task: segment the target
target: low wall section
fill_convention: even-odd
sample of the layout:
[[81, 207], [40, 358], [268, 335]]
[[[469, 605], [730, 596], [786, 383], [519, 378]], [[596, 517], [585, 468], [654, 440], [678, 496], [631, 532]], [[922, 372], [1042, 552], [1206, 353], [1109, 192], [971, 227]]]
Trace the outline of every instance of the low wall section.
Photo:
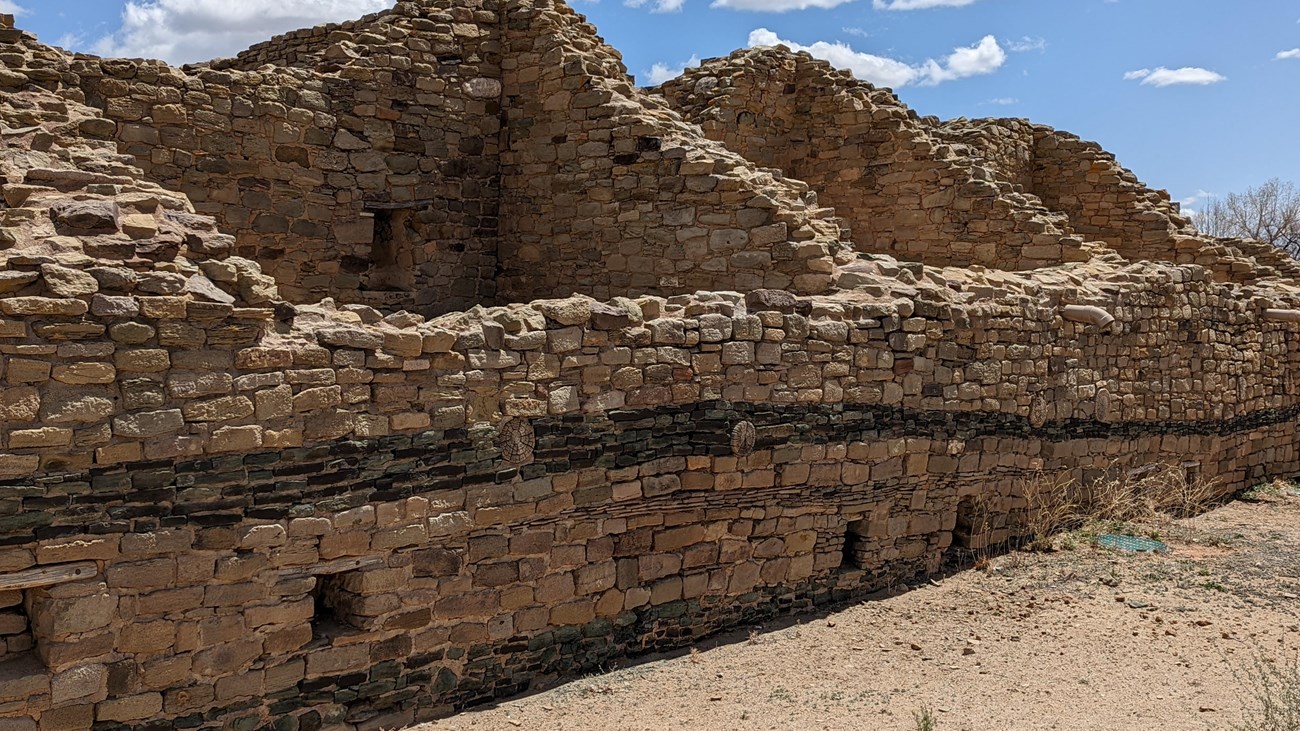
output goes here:
[[[1087, 482], [1116, 470], [1172, 461], [1229, 491], [1300, 470], [1295, 379], [1300, 363], [1294, 324], [1259, 320], [1258, 301], [1242, 300], [1195, 268], [1148, 268], [1132, 277], [1110, 308], [1120, 321], [1105, 332], [1059, 319], [1054, 292], [959, 306], [927, 295], [880, 304], [803, 300], [773, 292], [598, 303], [578, 298], [487, 311], [481, 323], [455, 316], [426, 324], [340, 324], [306, 311], [298, 317], [305, 339], [176, 346], [157, 340], [174, 325], [196, 326], [190, 312], [143, 297], [138, 322], [156, 334], [87, 352], [44, 342], [31, 327], [69, 318], [75, 299], [43, 299], [53, 311], [23, 317], [6, 298], [7, 400], [5, 465], [12, 476], [0, 486], [0, 569], [22, 588], [1, 593], [10, 649], [0, 706], [50, 728], [313, 728], [336, 723], [382, 729], [524, 689], [538, 678], [591, 668], [614, 656], [673, 646], [736, 623], [864, 593], [939, 567], [968, 496], [991, 496], [1002, 540], [1018, 533], [1027, 503], [1017, 486], [1039, 474]], [[37, 445], [93, 432], [106, 435], [100, 454], [121, 457], [89, 464], [85, 448]], [[111, 374], [111, 383], [69, 384], [90, 373]], [[161, 444], [184, 445], [194, 453], [147, 453]]]

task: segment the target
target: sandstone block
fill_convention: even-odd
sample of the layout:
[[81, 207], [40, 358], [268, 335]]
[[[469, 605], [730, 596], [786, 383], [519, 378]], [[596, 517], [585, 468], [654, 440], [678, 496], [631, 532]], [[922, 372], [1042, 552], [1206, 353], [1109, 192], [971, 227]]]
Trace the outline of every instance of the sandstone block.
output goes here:
[[34, 272], [26, 272], [10, 270], [0, 272], [0, 294], [11, 294], [20, 290], [26, 286], [36, 281], [40, 276]]
[[118, 604], [117, 598], [106, 592], [77, 597], [57, 599], [39, 595], [32, 600], [33, 608], [32, 618], [34, 633], [43, 638], [59, 639], [75, 634], [81, 634], [108, 627], [115, 618]]
[[119, 224], [122, 232], [134, 239], [142, 239], [154, 236], [158, 230], [158, 223], [154, 215], [144, 214], [133, 214], [120, 217]]
[[154, 411], [126, 414], [113, 418], [113, 434], [130, 438], [140, 438], [153, 437], [178, 431], [184, 427], [184, 416], [178, 408]]
[[384, 334], [383, 350], [392, 354], [412, 357], [421, 355], [424, 351], [424, 337], [419, 333], [413, 331], [409, 332], [388, 332]]
[[109, 330], [110, 337], [115, 341], [126, 344], [135, 345], [144, 344], [156, 335], [156, 329], [146, 324], [133, 322], [113, 324]]
[[175, 296], [142, 296], [138, 298], [142, 314], [148, 317], [156, 319], [173, 319], [177, 320], [186, 319], [189, 301], [187, 297]]
[[5, 373], [7, 381], [12, 384], [43, 383], [49, 380], [51, 375], [51, 366], [50, 362], [27, 359], [16, 358], [9, 360]]
[[43, 428], [10, 431], [8, 439], [8, 446], [13, 449], [48, 447], [63, 447], [71, 444], [73, 434], [71, 429], [55, 427], [45, 427]]
[[99, 290], [99, 283], [94, 277], [83, 271], [50, 263], [41, 265], [41, 273], [46, 286], [53, 293], [58, 296], [72, 298], [89, 296]]
[[59, 539], [39, 545], [36, 555], [38, 562], [44, 564], [51, 564], [87, 560], [106, 560], [118, 557], [119, 539], [115, 536], [110, 537], [90, 537], [74, 539]]
[[324, 344], [366, 350], [377, 350], [383, 345], [384, 339], [380, 333], [358, 327], [336, 326], [321, 329], [317, 331], [317, 339]]
[[100, 447], [95, 450], [95, 464], [108, 465], [129, 462], [138, 462], [144, 458], [143, 446], [138, 442], [128, 442], [108, 446]]
[[40, 719], [40, 731], [82, 731], [93, 726], [95, 707], [91, 702], [79, 705], [64, 706], [43, 712]]
[[267, 420], [290, 416], [294, 411], [294, 399], [292, 386], [284, 385], [258, 391], [254, 394], [255, 406], [255, 413], [258, 419]]
[[117, 232], [117, 219], [119, 211], [115, 202], [108, 200], [70, 200], [57, 202], [50, 210], [50, 215], [60, 232], [74, 235], [112, 233]]
[[75, 385], [102, 384], [112, 383], [116, 378], [116, 370], [114, 366], [108, 363], [90, 362], [83, 362], [57, 366], [53, 367], [53, 376], [54, 380], [64, 383]]
[[167, 391], [173, 397], [186, 399], [230, 393], [234, 382], [228, 373], [212, 372], [172, 372], [167, 377]]
[[62, 299], [32, 296], [34, 297], [12, 297], [0, 299], [0, 311], [7, 315], [18, 316], [35, 316], [42, 315], [49, 316], [72, 317], [83, 315], [90, 309], [86, 302], [78, 299]]
[[237, 353], [235, 364], [237, 368], [255, 370], [259, 369], [284, 368], [292, 366], [293, 362], [293, 352], [286, 348], [253, 347], [241, 350]]
[[340, 405], [342, 401], [341, 389], [337, 386], [328, 386], [305, 389], [292, 397], [293, 410], [300, 413], [325, 409]]
[[109, 699], [97, 705], [96, 712], [96, 719], [100, 721], [117, 721], [121, 722], [142, 720], [154, 718], [163, 710], [163, 699], [161, 693], [145, 693], [131, 696]]
[[117, 370], [126, 372], [147, 373], [158, 373], [166, 371], [171, 365], [170, 355], [167, 350], [159, 349], [137, 349], [118, 351], [115, 355], [115, 363]]
[[563, 326], [569, 326], [586, 324], [590, 320], [592, 311], [592, 300], [579, 297], [572, 297], [567, 299], [553, 300], [547, 300], [534, 303], [532, 306], [548, 318]]
[[107, 694], [108, 668], [101, 664], [92, 664], [68, 669], [54, 676], [51, 681], [51, 701], [57, 705], [64, 705], [72, 701], [81, 699], [100, 700]]
[[55, 424], [76, 422], [85, 423], [96, 422], [106, 419], [115, 413], [117, 409], [112, 398], [106, 395], [77, 391], [52, 391], [45, 397], [41, 407], [41, 417], [44, 421]]
[[202, 422], [213, 421], [222, 421], [245, 418], [251, 416], [256, 412], [253, 403], [247, 396], [238, 395], [211, 399], [204, 401], [187, 403], [182, 408], [185, 420]]
[[218, 452], [248, 451], [263, 447], [263, 428], [258, 425], [249, 425], [219, 428], [213, 432], [209, 451]]

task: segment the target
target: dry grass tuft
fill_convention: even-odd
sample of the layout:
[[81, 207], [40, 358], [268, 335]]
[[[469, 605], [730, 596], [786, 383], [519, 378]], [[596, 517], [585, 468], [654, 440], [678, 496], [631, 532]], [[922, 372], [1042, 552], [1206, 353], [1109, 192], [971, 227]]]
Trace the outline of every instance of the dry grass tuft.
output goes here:
[[927, 706], [923, 706], [918, 710], [914, 711], [913, 715], [916, 731], [935, 731], [937, 728], [937, 719], [932, 709]]
[[1029, 546], [1030, 550], [1049, 550], [1052, 546], [1052, 537], [1061, 532], [1077, 526], [1081, 521], [1080, 490], [1077, 484], [1060, 474], [1052, 475], [1038, 473], [1020, 482], [1018, 489], [1026, 501], [1025, 527], [1031, 540]]
[[1246, 690], [1253, 702], [1243, 713], [1243, 723], [1232, 728], [1236, 731], [1300, 731], [1300, 655], [1288, 661], [1279, 661], [1258, 652], [1252, 662], [1237, 673], [1238, 681], [1246, 686]]
[[[1174, 521], [1202, 514], [1223, 495], [1216, 481], [1203, 479], [1190, 465], [1158, 463], [1136, 468], [1124, 468], [1113, 462], [1109, 467], [1100, 471], [1101, 476], [1083, 485], [1061, 473], [1037, 472], [1015, 481], [1011, 495], [1023, 499], [1023, 507], [1012, 516], [997, 512], [997, 498], [985, 495], [972, 496], [963, 505], [958, 532], [966, 537], [977, 569], [988, 569], [998, 548], [1009, 540], [1024, 540], [1028, 550], [1052, 550], [1057, 547], [1056, 535], [1091, 526], [1108, 530], [1136, 530], [1152, 534], [1186, 532]], [[1013, 525], [1006, 524], [1010, 516]]]
[[1184, 518], [1195, 516], [1205, 511], [1221, 492], [1217, 482], [1190, 475], [1186, 466], [1164, 463], [1156, 463], [1139, 468], [1123, 470], [1114, 466], [1105, 471], [1108, 476], [1097, 480], [1089, 486], [1090, 500], [1086, 510], [1089, 516], [1096, 519], [1118, 521], [1151, 521], [1167, 517]]

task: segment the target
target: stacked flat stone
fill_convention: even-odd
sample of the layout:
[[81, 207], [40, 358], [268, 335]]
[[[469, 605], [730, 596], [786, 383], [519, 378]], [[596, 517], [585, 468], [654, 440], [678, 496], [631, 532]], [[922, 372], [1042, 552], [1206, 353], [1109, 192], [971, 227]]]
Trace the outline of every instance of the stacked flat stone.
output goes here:
[[785, 49], [760, 48], [739, 51], [726, 58], [709, 60], [656, 90], [687, 119], [699, 123], [705, 134], [757, 163], [807, 182], [818, 194], [820, 202], [831, 207], [848, 222], [858, 249], [941, 266], [980, 266], [1016, 270], [1090, 258], [1080, 239], [1065, 235], [1070, 226], [1062, 214], [1050, 212], [1037, 198], [1028, 195], [944, 141], [888, 90], [875, 88], [804, 53], [794, 54]]
[[[711, 632], [860, 595], [935, 571], [950, 552], [1008, 543], [1034, 523], [1023, 485], [1042, 479], [1088, 484], [1164, 462], [1227, 493], [1300, 470], [1300, 297], [1291, 268], [1256, 247], [1195, 237], [1122, 173], [1100, 175], [1113, 233], [1159, 209], [1167, 237], [1076, 236], [1073, 209], [1050, 213], [1035, 186], [1037, 131], [1013, 124], [940, 125], [912, 117], [893, 98], [791, 54], [759, 50], [705, 65], [714, 72], [761, 63], [797, 88], [766, 89], [732, 73], [723, 102], [780, 117], [801, 99], [818, 106], [799, 123], [863, 142], [883, 123], [880, 188], [864, 192], [841, 159], [812, 185], [743, 155], [767, 153], [714, 118], [701, 130], [631, 83], [618, 57], [575, 12], [546, 0], [425, 0], [356, 21], [287, 35], [235, 58], [178, 71], [156, 63], [71, 57], [0, 22], [0, 481], [0, 729], [7, 731], [141, 731], [165, 728], [377, 731], [429, 719], [634, 653], [677, 647]], [[873, 199], [871, 213], [851, 208], [853, 190]], [[1057, 242], [1060, 258], [1039, 257], [1042, 236]], [[821, 207], [838, 194], [850, 209]], [[373, 249], [395, 245], [380, 265]]]

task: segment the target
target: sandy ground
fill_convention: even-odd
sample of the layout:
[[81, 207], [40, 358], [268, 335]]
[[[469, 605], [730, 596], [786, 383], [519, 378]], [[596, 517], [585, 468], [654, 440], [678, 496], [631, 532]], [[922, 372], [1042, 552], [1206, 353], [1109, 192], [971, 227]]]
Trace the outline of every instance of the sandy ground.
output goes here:
[[417, 727], [421, 731], [528, 729], [658, 731], [662, 729], [918, 729], [913, 713], [925, 706], [933, 710], [937, 731], [1174, 729], [1232, 729], [1253, 702], [1243, 669], [1259, 656], [1292, 660], [1300, 651], [1300, 497], [1290, 494], [1256, 502], [1236, 502], [1193, 519], [1164, 525], [1159, 536], [1173, 547], [1167, 555], [1127, 554], [1097, 548], [1084, 536], [1057, 542], [1075, 548], [1048, 553], [1015, 553], [995, 558], [987, 570], [969, 570], [823, 615], [801, 617], [725, 637], [672, 657], [645, 658], [538, 693]]

